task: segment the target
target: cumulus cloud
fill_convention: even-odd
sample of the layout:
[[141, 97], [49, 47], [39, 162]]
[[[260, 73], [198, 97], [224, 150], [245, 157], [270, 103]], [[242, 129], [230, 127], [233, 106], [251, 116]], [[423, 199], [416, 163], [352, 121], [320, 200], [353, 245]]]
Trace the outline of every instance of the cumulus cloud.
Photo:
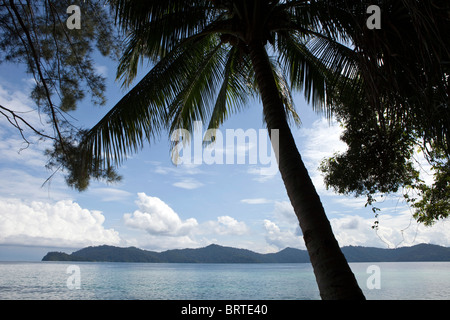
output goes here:
[[[330, 219], [333, 232], [340, 246], [359, 246], [392, 248], [404, 246], [410, 246], [421, 243], [430, 243], [445, 246], [450, 246], [450, 236], [448, 229], [450, 221], [448, 219], [438, 222], [433, 227], [426, 227], [422, 224], [417, 223], [409, 209], [401, 207], [387, 207], [383, 208], [378, 217], [379, 223], [378, 231], [373, 229], [375, 217], [370, 215], [341, 214]], [[278, 250], [288, 247], [292, 247], [305, 248], [301, 230], [291, 204], [287, 201], [275, 201], [271, 217], [263, 221], [264, 235], [266, 243], [274, 250]]]
[[339, 218], [331, 219], [330, 221], [334, 233], [336, 238], [341, 246], [346, 246], [350, 245], [357, 246], [375, 246], [379, 247], [384, 245], [380, 238], [378, 238], [372, 227], [374, 219], [365, 219], [361, 217], [357, 216], [346, 215]]
[[307, 163], [316, 168], [324, 158], [331, 156], [337, 152], [342, 152], [347, 149], [347, 145], [339, 138], [342, 134], [343, 130], [337, 122], [329, 122], [326, 118], [321, 118], [313, 123], [311, 128], [304, 128], [300, 129], [300, 135], [305, 143], [302, 149], [302, 155]]
[[136, 246], [144, 247], [153, 250], [164, 250], [176, 248], [181, 248], [198, 247], [202, 245], [207, 245], [218, 241], [217, 237], [223, 239], [229, 236], [235, 237], [245, 235], [249, 233], [249, 229], [244, 221], [239, 221], [230, 216], [219, 216], [215, 220], [211, 220], [200, 223], [194, 218], [190, 218], [185, 220], [181, 219], [178, 213], [162, 200], [156, 197], [149, 196], [144, 193], [139, 193], [136, 203], [138, 209], [131, 214], [129, 213], [123, 215], [125, 225], [131, 228], [144, 231], [145, 235], [136, 238]]
[[299, 227], [286, 228], [282, 229], [274, 222], [270, 220], [266, 219], [263, 222], [264, 228], [266, 232], [265, 239], [268, 244], [274, 247], [279, 250], [288, 247], [301, 248], [305, 249], [303, 238], [302, 240], [301, 231]]
[[288, 201], [276, 201], [274, 204], [274, 216], [277, 220], [280, 223], [288, 225], [298, 225], [298, 219], [290, 202]]
[[192, 218], [182, 221], [176, 212], [162, 200], [156, 197], [147, 196], [145, 193], [139, 193], [136, 203], [139, 209], [132, 214], [128, 213], [124, 215], [124, 221], [127, 226], [138, 229], [144, 230], [150, 234], [156, 235], [177, 236], [184, 236], [190, 233], [198, 224], [196, 219]]
[[210, 233], [221, 235], [241, 235], [245, 234], [249, 232], [249, 230], [245, 222], [239, 221], [229, 216], [221, 216], [217, 218], [217, 221], [208, 221], [202, 226], [202, 230], [199, 230], [199, 233]]
[[116, 245], [120, 243], [120, 238], [118, 233], [113, 229], [106, 229], [103, 225], [105, 218], [100, 211], [93, 211], [81, 208], [78, 204], [69, 200], [60, 201], [55, 203], [48, 203], [35, 201], [28, 204], [18, 200], [6, 199], [0, 199], [0, 243], [5, 244], [24, 245], [43, 246], [76, 247], [105, 244]]
[[[367, 217], [349, 214], [343, 214], [330, 220], [333, 232], [341, 247], [346, 246], [357, 246], [391, 248], [415, 245], [421, 243], [430, 243], [450, 247], [450, 236], [448, 229], [450, 221], [448, 220], [439, 221], [433, 227], [427, 227], [422, 224], [417, 223], [409, 210], [396, 210], [388, 208], [378, 215], [379, 225], [377, 230], [373, 229], [375, 217]], [[267, 244], [276, 251], [287, 247], [296, 247], [304, 249], [304, 242], [302, 238], [302, 234], [292, 208], [289, 202], [275, 202], [272, 218], [263, 220], [263, 225], [265, 232], [264, 236]]]
[[347, 145], [339, 138], [342, 134], [343, 130], [336, 122], [329, 122], [326, 118], [321, 118], [313, 123], [311, 128], [303, 128], [298, 131], [301, 138], [302, 144], [300, 151], [310, 174], [312, 180], [319, 194], [335, 195], [332, 191], [326, 190], [322, 175], [318, 168], [323, 159], [333, 156], [333, 154], [343, 152], [347, 149]]
[[414, 245], [420, 243], [430, 243], [445, 246], [450, 246], [450, 236], [448, 232], [449, 221], [441, 221], [437, 223], [432, 227], [427, 227], [416, 222], [411, 215], [408, 209], [397, 214], [391, 214], [383, 213], [379, 215], [379, 225], [378, 230], [371, 229], [374, 224], [375, 218], [366, 218], [359, 216], [345, 215], [330, 220], [334, 233], [341, 247], [342, 246], [355, 245], [375, 247], [384, 247], [391, 248]]
[[266, 242], [270, 247], [270, 251], [277, 251], [289, 247], [305, 249], [303, 238], [299, 223], [292, 206], [289, 201], [274, 201], [273, 211], [270, 219], [264, 219], [263, 221], [264, 237]]

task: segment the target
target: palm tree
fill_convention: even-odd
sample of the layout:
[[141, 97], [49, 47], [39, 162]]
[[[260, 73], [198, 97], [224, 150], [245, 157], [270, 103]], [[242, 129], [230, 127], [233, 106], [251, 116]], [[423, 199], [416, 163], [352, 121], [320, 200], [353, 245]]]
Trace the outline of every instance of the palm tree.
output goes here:
[[346, 36], [341, 34], [340, 43], [331, 29], [324, 28], [317, 13], [325, 8], [318, 2], [305, 1], [243, 0], [157, 0], [137, 1], [113, 0], [118, 22], [128, 32], [127, 45], [118, 69], [118, 75], [127, 86], [136, 76], [139, 63], [144, 59], [152, 61], [154, 66], [146, 76], [117, 103], [105, 117], [86, 134], [82, 143], [85, 167], [97, 167], [102, 165], [99, 159], [105, 159], [107, 164], [120, 165], [129, 153], [138, 151], [146, 141], [150, 141], [164, 130], [172, 131], [181, 128], [192, 130], [194, 122], [198, 120], [209, 123], [209, 128], [217, 128], [232, 114], [242, 109], [249, 97], [259, 94], [262, 100], [264, 119], [270, 136], [274, 129], [279, 131], [278, 165], [288, 196], [297, 215], [319, 288], [322, 299], [365, 299], [363, 294], [335, 238], [321, 202], [296, 146], [289, 124], [290, 119], [299, 120], [294, 108], [289, 87], [303, 91], [307, 100], [318, 110], [327, 110], [327, 94], [336, 88], [341, 77], [351, 78], [355, 71], [353, 51], [342, 44]]

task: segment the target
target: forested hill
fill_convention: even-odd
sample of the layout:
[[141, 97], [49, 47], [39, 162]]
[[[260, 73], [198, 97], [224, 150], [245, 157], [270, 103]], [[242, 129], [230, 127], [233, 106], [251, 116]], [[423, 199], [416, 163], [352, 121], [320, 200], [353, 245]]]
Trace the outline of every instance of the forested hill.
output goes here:
[[[133, 247], [123, 248], [105, 245], [101, 246], [84, 248], [71, 254], [59, 252], [49, 252], [41, 261], [75, 261], [98, 262], [138, 262], [161, 263], [302, 263], [309, 262], [308, 253], [304, 250], [288, 248], [276, 253], [262, 254], [247, 250], [221, 246], [213, 244], [203, 248], [171, 250], [160, 252], [147, 251]], [[349, 246], [341, 249], [349, 262], [390, 262], [413, 261], [450, 261], [450, 248], [427, 244], [420, 244], [410, 247], [405, 247], [394, 249], [389, 249]]]
[[271, 254], [260, 254], [249, 250], [226, 247], [215, 245], [210, 245], [206, 247], [197, 249], [184, 249], [170, 250], [159, 253], [140, 249], [134, 247], [124, 248], [103, 245], [96, 247], [88, 247], [72, 253], [68, 254], [60, 252], [49, 252], [41, 261], [75, 261], [110, 262], [143, 262], [166, 263], [281, 263], [286, 262], [297, 263], [308, 262], [309, 258], [307, 252], [302, 250], [287, 248], [277, 253]]

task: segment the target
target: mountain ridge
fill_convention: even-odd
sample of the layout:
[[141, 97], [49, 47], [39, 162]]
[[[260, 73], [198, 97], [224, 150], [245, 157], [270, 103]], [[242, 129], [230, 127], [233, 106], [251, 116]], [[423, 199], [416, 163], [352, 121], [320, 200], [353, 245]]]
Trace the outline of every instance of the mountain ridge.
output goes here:
[[[136, 262], [159, 263], [306, 263], [310, 262], [307, 251], [288, 247], [275, 253], [262, 254], [248, 250], [211, 244], [205, 247], [194, 249], [176, 249], [158, 252], [141, 249], [134, 247], [119, 247], [104, 245], [83, 248], [70, 254], [59, 252], [48, 252], [41, 261], [63, 261], [98, 262]], [[347, 246], [341, 248], [348, 262], [401, 262], [424, 261], [450, 261], [450, 248], [431, 244], [420, 244], [409, 247], [403, 247], [394, 249], [354, 246]]]

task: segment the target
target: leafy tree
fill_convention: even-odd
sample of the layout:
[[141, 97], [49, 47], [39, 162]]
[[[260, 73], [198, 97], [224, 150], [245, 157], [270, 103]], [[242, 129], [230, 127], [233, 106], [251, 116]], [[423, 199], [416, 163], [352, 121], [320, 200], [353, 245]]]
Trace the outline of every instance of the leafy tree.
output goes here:
[[[53, 134], [33, 127], [28, 117], [9, 106], [0, 106], [0, 115], [4, 117], [14, 126], [25, 141], [29, 143], [28, 132], [42, 138], [54, 141], [54, 150], [47, 151], [51, 155], [57, 155], [68, 166], [76, 166], [73, 150], [79, 142], [76, 138], [80, 136], [81, 131], [70, 122], [68, 112], [75, 110], [78, 103], [86, 97], [86, 92], [90, 93], [93, 104], [104, 105], [106, 101], [104, 95], [105, 79], [96, 71], [93, 56], [98, 51], [105, 56], [117, 57], [120, 47], [120, 42], [114, 29], [114, 23], [109, 13], [104, 7], [103, 1], [97, 0], [90, 1], [54, 0], [1, 0], [0, 5], [0, 63], [13, 63], [25, 65], [29, 73], [33, 75], [35, 82], [31, 95], [36, 104], [36, 109], [53, 130]], [[70, 16], [67, 11], [70, 5], [78, 5], [82, 12], [80, 29], [69, 29], [66, 22]], [[93, 176], [111, 181], [119, 178], [110, 167], [106, 170], [88, 171]], [[77, 177], [77, 187], [81, 189], [87, 186], [89, 179], [81, 179]], [[74, 183], [75, 179], [68, 177], [68, 183]], [[48, 166], [56, 165], [57, 161], [51, 161]]]
[[120, 165], [130, 153], [138, 151], [145, 143], [159, 136], [164, 130], [193, 129], [194, 120], [209, 124], [208, 128], [217, 128], [232, 114], [240, 111], [251, 96], [260, 95], [263, 106], [264, 119], [271, 137], [275, 129], [279, 134], [279, 141], [272, 139], [275, 150], [279, 149], [278, 157], [279, 167], [287, 192], [299, 221], [323, 299], [360, 299], [364, 297], [333, 234], [319, 197], [298, 151], [289, 126], [289, 119], [299, 119], [293, 106], [289, 88], [301, 90], [316, 109], [328, 111], [333, 90], [344, 86], [341, 78], [355, 76], [354, 51], [337, 40], [345, 40], [346, 34], [337, 35], [331, 28], [325, 28], [321, 20], [327, 8], [321, 1], [221, 0], [197, 0], [133, 1], [117, 0], [111, 2], [115, 9], [119, 24], [127, 33], [127, 45], [119, 64], [118, 75], [127, 86], [135, 78], [140, 60], [148, 59], [155, 64], [147, 75], [118, 102], [104, 118], [86, 133], [80, 147], [82, 168], [103, 168], [108, 165]]
[[[449, 172], [450, 142], [449, 132], [450, 124], [450, 37], [450, 4], [446, 1], [383, 0], [379, 2], [382, 14], [381, 30], [372, 31], [365, 28], [366, 18], [361, 12], [361, 1], [333, 1], [333, 16], [339, 16], [348, 12], [353, 13], [348, 25], [340, 25], [341, 32], [346, 32], [353, 40], [358, 57], [361, 74], [357, 88], [363, 93], [355, 96], [354, 92], [341, 90], [335, 101], [341, 100], [345, 103], [336, 103], [333, 110], [345, 129], [342, 138], [349, 147], [347, 151], [324, 161], [321, 166], [326, 184], [340, 193], [367, 196], [368, 204], [373, 205], [377, 194], [394, 193], [402, 190], [406, 201], [416, 210], [414, 217], [419, 221], [431, 226], [436, 220], [448, 217], [450, 213], [450, 177]], [[434, 183], [428, 186], [420, 178], [414, 157], [418, 149], [424, 153], [434, 172]], [[345, 100], [345, 95], [353, 95], [356, 99], [349, 103], [349, 99]]]

